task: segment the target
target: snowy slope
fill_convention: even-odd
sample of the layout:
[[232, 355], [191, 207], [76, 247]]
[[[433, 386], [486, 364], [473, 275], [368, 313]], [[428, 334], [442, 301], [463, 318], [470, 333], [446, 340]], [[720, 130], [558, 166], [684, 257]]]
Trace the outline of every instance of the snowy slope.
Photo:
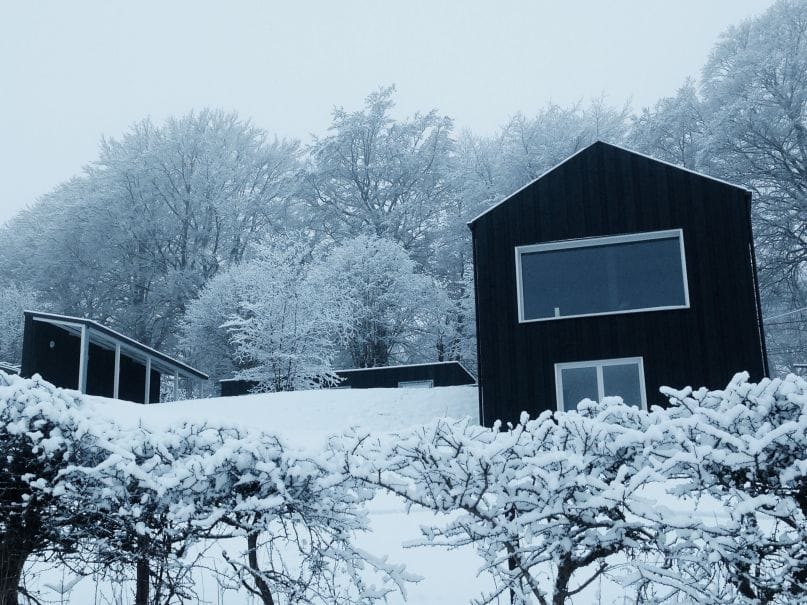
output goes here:
[[[357, 425], [372, 431], [393, 431], [425, 423], [437, 417], [477, 418], [478, 408], [476, 387], [463, 386], [426, 389], [344, 389], [249, 395], [234, 397], [193, 400], [147, 406], [103, 398], [90, 398], [97, 414], [114, 418], [118, 423], [160, 428], [192, 419], [222, 420], [227, 423], [257, 428], [280, 435], [291, 446], [318, 448], [328, 437]], [[390, 560], [405, 563], [410, 571], [423, 577], [421, 582], [409, 588], [406, 602], [417, 604], [467, 604], [489, 586], [490, 579], [484, 575], [477, 577], [477, 571], [482, 562], [471, 549], [448, 551], [427, 548], [403, 549], [402, 543], [419, 537], [419, 526], [431, 522], [432, 513], [414, 510], [405, 513], [402, 503], [391, 496], [380, 495], [370, 505], [372, 533], [359, 539], [360, 546], [373, 553], [389, 555]], [[92, 578], [80, 579], [63, 597], [45, 585], [57, 586], [71, 580], [58, 570], [45, 571], [35, 582], [49, 601], [79, 605], [101, 603], [132, 603], [132, 591], [115, 585], [96, 585]], [[257, 603], [244, 593], [222, 592], [211, 577], [199, 572], [197, 589], [203, 602], [219, 604]], [[403, 599], [395, 594], [389, 603], [404, 603]]]
[[426, 389], [335, 389], [259, 394], [230, 397], [192, 400], [147, 406], [103, 398], [91, 398], [96, 404], [98, 413], [113, 417], [120, 423], [140, 423], [157, 428], [192, 419], [222, 420], [227, 423], [259, 428], [282, 436], [291, 444], [318, 446], [330, 435], [357, 426], [373, 431], [393, 431], [426, 423], [437, 417], [478, 418], [477, 388], [470, 386]]

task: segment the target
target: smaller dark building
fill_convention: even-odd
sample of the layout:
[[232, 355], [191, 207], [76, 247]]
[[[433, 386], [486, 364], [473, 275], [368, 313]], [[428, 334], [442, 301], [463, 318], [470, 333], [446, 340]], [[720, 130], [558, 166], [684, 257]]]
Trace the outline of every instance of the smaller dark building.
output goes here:
[[476, 384], [476, 378], [458, 361], [442, 362], [339, 370], [335, 371], [343, 380], [337, 388], [425, 388], [449, 386], [459, 386]]
[[25, 315], [21, 375], [28, 378], [38, 373], [46, 380], [60, 387], [78, 390], [83, 393], [143, 403], [159, 402], [161, 381], [164, 376], [171, 376], [175, 400], [181, 378], [188, 381], [190, 385], [199, 380], [207, 380], [207, 375], [181, 362], [92, 320], [39, 312], [25, 311]]
[[[334, 372], [343, 380], [336, 388], [425, 388], [470, 385], [476, 384], [476, 378], [458, 361], [441, 362], [338, 370]], [[221, 396], [231, 396], [248, 394], [256, 385], [254, 381], [234, 379], [220, 380]]]

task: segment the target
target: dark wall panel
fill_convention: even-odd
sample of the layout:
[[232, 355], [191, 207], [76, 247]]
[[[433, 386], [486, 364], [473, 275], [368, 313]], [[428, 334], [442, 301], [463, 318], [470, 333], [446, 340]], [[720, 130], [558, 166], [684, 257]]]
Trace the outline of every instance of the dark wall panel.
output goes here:
[[114, 391], [114, 371], [115, 365], [114, 360], [115, 356], [114, 351], [108, 350], [91, 343], [89, 347], [88, 373], [87, 376], [87, 393], [91, 395], [95, 395], [107, 397], [113, 397]]
[[[432, 380], [435, 387], [451, 386], [472, 385], [476, 383], [475, 379], [458, 363], [436, 363], [403, 366], [381, 367], [365, 369], [339, 370], [335, 373], [344, 379], [339, 386], [359, 389], [366, 388], [398, 388], [399, 382], [410, 381]], [[248, 394], [257, 386], [257, 382], [246, 380], [226, 380], [220, 382], [220, 392], [222, 397]]]
[[[766, 373], [751, 253], [752, 240], [748, 194], [742, 190], [603, 143], [596, 143], [473, 223], [478, 329], [480, 400], [484, 424], [491, 425], [495, 419], [517, 420], [522, 409], [534, 413], [555, 408], [554, 363], [643, 356], [648, 403], [662, 403], [659, 389], [662, 385], [722, 388], [737, 371], [748, 370], [756, 380]], [[690, 301], [689, 309], [518, 323], [514, 248], [542, 242], [679, 228], [683, 230]]]
[[[121, 355], [119, 391], [119, 399], [141, 403], [145, 401], [145, 365], [131, 358]], [[150, 403], [158, 403], [160, 391], [160, 374], [154, 370], [151, 371], [150, 394]]]
[[345, 380], [338, 386], [354, 388], [397, 388], [399, 382], [412, 381], [432, 380], [434, 387], [467, 385], [475, 383], [474, 379], [458, 364], [446, 363], [437, 363], [435, 364], [425, 364], [336, 371], [338, 375]]
[[21, 372], [22, 376], [29, 377], [38, 373], [47, 381], [64, 388], [78, 389], [78, 381], [80, 346], [80, 339], [57, 327], [46, 323], [33, 321], [30, 317], [26, 317], [23, 358]]

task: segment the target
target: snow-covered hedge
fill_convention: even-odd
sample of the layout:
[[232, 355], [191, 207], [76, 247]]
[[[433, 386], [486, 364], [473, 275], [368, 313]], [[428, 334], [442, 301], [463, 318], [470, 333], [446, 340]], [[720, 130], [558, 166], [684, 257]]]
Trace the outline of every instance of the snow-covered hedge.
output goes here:
[[52, 552], [77, 569], [104, 575], [137, 576], [136, 603], [168, 603], [195, 598], [188, 574], [195, 562], [193, 545], [205, 540], [237, 540], [237, 552], [224, 554], [223, 581], [239, 585], [265, 603], [371, 604], [412, 579], [403, 569], [352, 546], [354, 535], [368, 527], [363, 505], [373, 495], [371, 489], [358, 485], [323, 456], [313, 457], [290, 449], [277, 438], [261, 432], [201, 422], [152, 431], [144, 427], [124, 428], [93, 412], [93, 407], [74, 392], [59, 389], [37, 378], [30, 380], [1, 374], [0, 383], [0, 605], [17, 605], [21, 573], [28, 558]]
[[353, 537], [368, 528], [364, 505], [379, 487], [435, 512], [434, 523], [423, 529], [420, 543], [451, 548], [472, 544], [482, 559], [482, 572], [492, 574], [496, 588], [478, 599], [483, 603], [511, 595], [515, 602], [561, 605], [577, 594], [585, 601], [602, 578], [623, 584], [644, 603], [804, 603], [807, 596], [807, 382], [795, 376], [753, 384], [741, 373], [722, 391], [665, 390], [670, 405], [645, 412], [615, 399], [582, 402], [575, 413], [544, 413], [505, 430], [445, 419], [397, 434], [371, 434], [358, 430], [332, 439], [320, 453], [294, 451], [275, 436], [260, 431], [200, 421], [160, 430], [120, 426], [94, 413], [94, 403], [42, 381], [0, 374], [0, 605], [17, 605], [20, 574], [27, 560], [51, 552], [86, 573], [138, 576], [136, 602], [179, 602], [195, 598], [189, 572], [204, 546], [227, 539], [218, 573], [229, 586], [239, 586], [265, 603], [372, 603], [413, 578], [402, 569], [354, 547]]
[[804, 517], [807, 512], [807, 405], [807, 382], [795, 376], [751, 384], [746, 374], [738, 374], [724, 391], [665, 390], [671, 405], [645, 412], [612, 398], [600, 403], [584, 401], [574, 413], [544, 413], [532, 420], [525, 414], [512, 430], [485, 429], [466, 421], [439, 420], [414, 432], [393, 436], [351, 435], [339, 444], [352, 475], [369, 484], [384, 487], [409, 502], [449, 515], [443, 524], [423, 528], [421, 543], [451, 547], [474, 544], [483, 560], [483, 570], [495, 575], [498, 590], [479, 599], [483, 604], [509, 591], [517, 603], [565, 603], [604, 574], [634, 589], [643, 602], [744, 603], [803, 603], [807, 597], [807, 528]]

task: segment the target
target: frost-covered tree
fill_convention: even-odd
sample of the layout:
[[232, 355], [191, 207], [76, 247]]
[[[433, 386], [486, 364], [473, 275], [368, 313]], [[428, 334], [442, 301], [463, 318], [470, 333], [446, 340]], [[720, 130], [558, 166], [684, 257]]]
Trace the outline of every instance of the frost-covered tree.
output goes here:
[[239, 354], [231, 327], [226, 324], [238, 316], [244, 304], [254, 304], [262, 293], [256, 286], [265, 277], [260, 261], [250, 260], [223, 271], [210, 280], [200, 292], [198, 297], [188, 303], [181, 325], [180, 347], [186, 357], [194, 366], [201, 369], [210, 376], [209, 387], [221, 379], [232, 378], [234, 374], [249, 367], [251, 362]]
[[359, 236], [336, 247], [312, 269], [311, 278], [313, 287], [330, 299], [342, 301], [347, 314], [344, 319], [343, 342], [354, 367], [372, 367], [388, 365], [392, 360], [407, 360], [418, 359], [419, 351], [426, 351], [436, 340], [440, 322], [448, 303], [447, 297], [431, 277], [417, 271], [417, 266], [400, 243], [372, 236]]
[[24, 325], [24, 319], [23, 310], [49, 310], [49, 305], [43, 301], [41, 295], [25, 286], [19, 286], [13, 283], [0, 284], [0, 361], [18, 365], [21, 361]]
[[662, 160], [695, 170], [708, 171], [708, 156], [705, 152], [709, 136], [706, 112], [694, 81], [688, 79], [675, 96], [661, 99], [653, 108], [645, 108], [640, 115], [634, 118], [629, 138], [630, 147]]
[[807, 8], [803, 2], [780, 0], [760, 17], [729, 29], [721, 37], [704, 69], [702, 86], [704, 101], [711, 111], [711, 149], [719, 155], [716, 167], [725, 177], [750, 187], [755, 194], [754, 208], [757, 229], [757, 244], [768, 280], [801, 281], [805, 243], [802, 232], [805, 221], [805, 183], [807, 179]]
[[[781, 0], [759, 17], [732, 28], [723, 34], [703, 72], [702, 95], [711, 113], [710, 153], [715, 157], [712, 163], [714, 173], [752, 189], [755, 239], [764, 304], [769, 315], [807, 306], [807, 287], [805, 277], [807, 250], [804, 226], [807, 221], [807, 58], [807, 7], [803, 2]], [[801, 317], [790, 317], [799, 321], [800, 333], [781, 328], [794, 327], [792, 323], [771, 326], [773, 360], [780, 370], [802, 360], [807, 342]]]
[[516, 191], [574, 153], [599, 139], [619, 144], [624, 138], [628, 129], [629, 107], [613, 108], [606, 104], [604, 99], [600, 98], [585, 106], [578, 104], [567, 107], [551, 104], [532, 117], [517, 112], [502, 130], [501, 135], [497, 190], [499, 199]]
[[[716, 44], [698, 82], [687, 81], [675, 95], [661, 100], [634, 120], [630, 143], [648, 154], [736, 183], [751, 190], [755, 244], [765, 316], [774, 316], [807, 306], [805, 267], [807, 244], [804, 232], [807, 203], [807, 41], [807, 6], [800, 1], [780, 0], [761, 15], [725, 31]], [[807, 347], [807, 326], [802, 315], [792, 315], [765, 325], [772, 370], [782, 374], [802, 360]]]
[[234, 115], [210, 109], [171, 119], [158, 126], [147, 120], [137, 123], [122, 138], [102, 140], [99, 157], [80, 176], [60, 186], [10, 222], [0, 233], [0, 258], [8, 278], [24, 281], [47, 296], [56, 310], [99, 319], [152, 346], [173, 345], [177, 324], [188, 300], [194, 298], [202, 286], [222, 268], [241, 261], [248, 246], [276, 226], [291, 219], [287, 205], [290, 190], [289, 179], [297, 167], [298, 145], [294, 142], [271, 140], [265, 133]]
[[424, 263], [429, 259], [429, 247], [442, 218], [450, 193], [450, 162], [452, 121], [434, 110], [399, 120], [392, 116], [394, 87], [383, 88], [367, 97], [363, 109], [353, 112], [340, 108], [334, 109], [332, 123], [327, 136], [315, 139], [310, 151], [306, 174], [307, 190], [303, 195], [314, 212], [313, 221], [337, 241], [361, 234], [368, 234], [395, 240]]
[[235, 377], [258, 382], [258, 390], [281, 391], [316, 388], [334, 383], [337, 379], [331, 368], [341, 335], [349, 327], [350, 305], [343, 292], [322, 281], [321, 276], [330, 273], [330, 268], [319, 270], [314, 278], [311, 268], [312, 252], [310, 243], [300, 236], [282, 236], [259, 248], [255, 260], [234, 269], [240, 295], [237, 312], [222, 326], [227, 332], [235, 349], [235, 358], [240, 367]]

